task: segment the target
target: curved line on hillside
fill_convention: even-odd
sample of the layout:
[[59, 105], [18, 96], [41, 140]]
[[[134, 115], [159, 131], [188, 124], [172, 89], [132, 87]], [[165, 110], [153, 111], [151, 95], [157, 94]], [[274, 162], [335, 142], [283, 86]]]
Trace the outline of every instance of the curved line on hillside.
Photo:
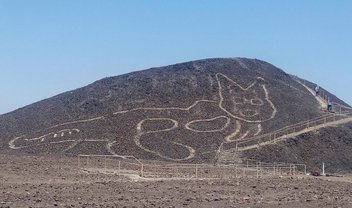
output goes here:
[[[205, 119], [195, 120], [188, 122], [185, 126], [185, 128], [189, 130], [194, 132], [203, 133], [218, 132], [223, 130], [229, 126], [231, 119], [226, 116], [219, 116], [217, 117], [212, 118], [208, 119]], [[213, 121], [218, 119], [221, 118], [225, 118], [226, 120], [226, 122], [224, 126], [219, 129], [211, 130], [203, 130], [205, 131], [195, 129], [189, 126], [195, 123], [204, 122]]]
[[[178, 127], [178, 122], [176, 120], [168, 118], [148, 118], [140, 121], [137, 125], [136, 130], [137, 128], [137, 133], [145, 134], [149, 133], [153, 133], [169, 131], [174, 129]], [[174, 125], [172, 127], [164, 129], [151, 131], [143, 131], [142, 126], [144, 122], [149, 121], [164, 121], [162, 120], [171, 121]]]
[[134, 137], [134, 141], [137, 146], [147, 152], [151, 153], [160, 157], [166, 159], [174, 161], [181, 161], [188, 160], [194, 157], [196, 152], [192, 147], [185, 145], [181, 143], [175, 142], [170, 141], [172, 144], [185, 147], [189, 152], [189, 155], [186, 157], [178, 159], [169, 157], [162, 154], [156, 151], [151, 150], [143, 146], [140, 142], [140, 136], [144, 135], [142, 134], [138, 134]]

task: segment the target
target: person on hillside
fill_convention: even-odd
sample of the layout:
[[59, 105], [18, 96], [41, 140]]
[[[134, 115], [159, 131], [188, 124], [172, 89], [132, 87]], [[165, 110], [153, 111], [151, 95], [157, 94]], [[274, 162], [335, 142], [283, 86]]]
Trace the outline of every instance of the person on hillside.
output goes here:
[[328, 100], [327, 109], [330, 113], [332, 110], [332, 104], [329, 98]]
[[320, 86], [316, 85], [315, 90], [316, 96], [320, 95], [319, 94], [319, 87]]

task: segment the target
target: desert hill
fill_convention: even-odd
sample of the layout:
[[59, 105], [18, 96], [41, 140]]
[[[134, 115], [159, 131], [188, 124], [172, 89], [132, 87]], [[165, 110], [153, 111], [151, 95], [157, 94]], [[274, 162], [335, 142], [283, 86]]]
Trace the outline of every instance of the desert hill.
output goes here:
[[[131, 155], [141, 159], [164, 160], [182, 162], [215, 162], [220, 145], [226, 149], [233, 148], [237, 141], [271, 132], [292, 124], [331, 113], [321, 110], [316, 98], [299, 82], [297, 78], [270, 64], [256, 59], [229, 58], [227, 59], [208, 59], [149, 69], [100, 80], [85, 87], [64, 93], [0, 116], [0, 151], [4, 153], [19, 154], [23, 153], [38, 154], [63, 154], [67, 155], [88, 154], [110, 154], [122, 156]], [[333, 101], [348, 106], [344, 102], [322, 89]], [[263, 159], [265, 151], [255, 151], [262, 156], [254, 156]], [[306, 81], [308, 87], [312, 87], [316, 84]], [[350, 128], [345, 134], [352, 135]], [[280, 160], [279, 156], [272, 159]]]

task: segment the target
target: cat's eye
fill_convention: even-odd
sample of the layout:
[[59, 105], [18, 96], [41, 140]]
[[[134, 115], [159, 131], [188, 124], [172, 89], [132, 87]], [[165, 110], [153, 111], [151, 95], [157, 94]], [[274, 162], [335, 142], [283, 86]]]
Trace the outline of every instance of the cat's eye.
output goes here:
[[253, 98], [255, 99], [251, 99], [251, 104], [254, 105], [259, 105], [260, 106], [264, 104], [263, 100], [262, 100], [258, 98]]
[[240, 97], [234, 97], [233, 100], [234, 103], [237, 104], [244, 104], [245, 103], [245, 99]]

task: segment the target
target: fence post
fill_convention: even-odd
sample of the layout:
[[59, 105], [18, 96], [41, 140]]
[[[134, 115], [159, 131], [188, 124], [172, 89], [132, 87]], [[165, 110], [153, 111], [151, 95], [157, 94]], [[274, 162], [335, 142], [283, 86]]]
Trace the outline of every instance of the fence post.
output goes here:
[[104, 156], [104, 171], [106, 174], [107, 170], [107, 160], [106, 162], [107, 158], [108, 157]]
[[237, 178], [238, 177], [237, 170], [237, 164], [236, 162], [235, 169], [235, 177]]
[[195, 177], [198, 178], [198, 164], [196, 164], [196, 168]]
[[306, 176], [307, 174], [306, 165], [304, 165], [304, 170]]
[[118, 176], [120, 176], [121, 168], [121, 163], [122, 162], [118, 161]]
[[78, 169], [80, 169], [80, 155], [78, 155]]
[[310, 124], [309, 120], [307, 121], [307, 125], [308, 127], [306, 128], [309, 128]]
[[259, 166], [257, 162], [257, 178], [259, 178]]
[[144, 172], [143, 168], [144, 168], [142, 163], [141, 168], [141, 177], [143, 177], [143, 170]]
[[292, 175], [296, 175], [295, 172], [295, 165], [293, 165], [292, 168]]

